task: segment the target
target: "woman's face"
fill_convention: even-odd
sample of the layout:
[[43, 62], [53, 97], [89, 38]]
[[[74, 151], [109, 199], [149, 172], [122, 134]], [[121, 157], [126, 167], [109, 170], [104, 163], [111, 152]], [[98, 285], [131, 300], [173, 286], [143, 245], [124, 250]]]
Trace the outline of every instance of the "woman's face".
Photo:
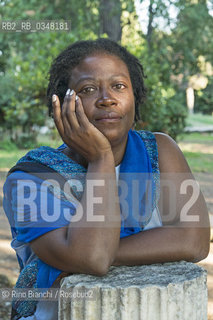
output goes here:
[[128, 69], [125, 63], [116, 56], [105, 53], [97, 53], [86, 57], [82, 62], [73, 69], [69, 84], [69, 87], [74, 90], [81, 99], [85, 112], [90, 122], [106, 136], [112, 145], [120, 143], [127, 138], [127, 134], [133, 125], [135, 113], [135, 107], [133, 90]]

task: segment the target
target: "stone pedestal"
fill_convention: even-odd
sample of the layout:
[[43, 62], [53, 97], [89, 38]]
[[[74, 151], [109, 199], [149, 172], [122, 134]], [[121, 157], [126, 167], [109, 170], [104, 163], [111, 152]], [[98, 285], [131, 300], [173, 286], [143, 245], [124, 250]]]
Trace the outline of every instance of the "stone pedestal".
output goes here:
[[82, 274], [69, 276], [61, 281], [61, 287], [59, 303], [59, 320], [70, 320], [207, 320], [207, 296], [206, 271], [197, 264], [182, 262], [129, 267], [112, 267], [107, 275], [103, 277], [98, 277]]

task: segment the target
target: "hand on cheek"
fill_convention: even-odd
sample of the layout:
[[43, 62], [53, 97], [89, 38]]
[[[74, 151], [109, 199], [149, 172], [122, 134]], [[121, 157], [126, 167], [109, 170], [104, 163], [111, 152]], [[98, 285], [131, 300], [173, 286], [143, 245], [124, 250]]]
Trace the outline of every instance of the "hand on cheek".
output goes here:
[[103, 156], [106, 153], [112, 152], [110, 143], [104, 135], [91, 123], [89, 121], [84, 111], [81, 99], [76, 94], [73, 90], [68, 89], [61, 109], [60, 102], [57, 96], [53, 95], [52, 101], [53, 105], [54, 116], [54, 120], [59, 133], [62, 139], [67, 145], [69, 148], [73, 149], [83, 156], [88, 162], [92, 162], [97, 160]]

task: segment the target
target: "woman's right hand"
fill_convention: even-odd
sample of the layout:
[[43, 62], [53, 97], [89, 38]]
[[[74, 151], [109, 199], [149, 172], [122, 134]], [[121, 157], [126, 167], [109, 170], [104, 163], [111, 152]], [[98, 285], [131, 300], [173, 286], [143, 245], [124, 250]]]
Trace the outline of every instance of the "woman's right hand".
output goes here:
[[[42, 235], [30, 242], [32, 249], [39, 258], [46, 263], [58, 269], [68, 273], [77, 273], [92, 274], [98, 276], [102, 276], [106, 274], [115, 258], [116, 253], [118, 249], [120, 240], [120, 207], [118, 199], [116, 179], [114, 158], [110, 144], [107, 138], [94, 126], [89, 121], [84, 111], [80, 98], [75, 102], [75, 93], [71, 96], [66, 96], [61, 110], [59, 100], [57, 96], [53, 100], [54, 120], [60, 135], [65, 143], [70, 147], [86, 158], [88, 162], [87, 174], [86, 179], [91, 180], [101, 180], [101, 187], [97, 184], [86, 184], [82, 197], [76, 208], [75, 220], [72, 216], [70, 223], [66, 227], [53, 230]], [[94, 199], [102, 199], [96, 207]]]
[[54, 120], [58, 131], [62, 139], [66, 144], [70, 148], [76, 151], [86, 159], [89, 163], [94, 162], [100, 159], [108, 153], [112, 153], [111, 145], [107, 138], [89, 121], [85, 113], [80, 97], [76, 98], [76, 94], [73, 90], [71, 95], [69, 90], [68, 90], [64, 99], [64, 101], [61, 110], [59, 98], [54, 94], [52, 99], [54, 114]]

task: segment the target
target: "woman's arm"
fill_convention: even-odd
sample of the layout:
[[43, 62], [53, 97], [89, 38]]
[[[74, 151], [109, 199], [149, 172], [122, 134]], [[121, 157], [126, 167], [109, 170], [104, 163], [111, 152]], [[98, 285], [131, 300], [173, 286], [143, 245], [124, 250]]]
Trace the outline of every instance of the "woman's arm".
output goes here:
[[[61, 228], [47, 233], [39, 237], [31, 242], [31, 247], [38, 257], [48, 264], [69, 273], [86, 273], [100, 275], [105, 274], [112, 263], [118, 250], [120, 235], [120, 210], [117, 192], [114, 157], [109, 143], [102, 133], [93, 126], [88, 120], [85, 114], [80, 100], [75, 104], [75, 95], [64, 98], [66, 99], [61, 112], [58, 98], [54, 106], [54, 116], [57, 128], [63, 140], [71, 148], [77, 151], [87, 159], [88, 165], [85, 188], [81, 202], [76, 211], [78, 215], [80, 208], [83, 208], [83, 217], [78, 221], [74, 222], [74, 216], [68, 228]], [[88, 189], [87, 182], [90, 178], [94, 181], [101, 180], [102, 186], [94, 188], [94, 197], [98, 197], [102, 200], [102, 204], [95, 204], [92, 208], [88, 208], [87, 202], [92, 201], [88, 196]], [[95, 221], [89, 221], [88, 214], [95, 216]], [[108, 226], [114, 220], [113, 227]], [[115, 204], [112, 209], [111, 203]]]
[[208, 213], [206, 205], [203, 196], [200, 191], [198, 192], [198, 187], [183, 155], [176, 143], [171, 138], [164, 134], [157, 133], [156, 138], [158, 146], [159, 160], [159, 164], [161, 175], [161, 194], [159, 203], [159, 207], [163, 223], [163, 227], [147, 230], [120, 240], [120, 245], [115, 259], [112, 265], [129, 265], [150, 264], [160, 262], [165, 262], [183, 260], [195, 262], [202, 260], [208, 255], [209, 249], [209, 241], [210, 233]]

